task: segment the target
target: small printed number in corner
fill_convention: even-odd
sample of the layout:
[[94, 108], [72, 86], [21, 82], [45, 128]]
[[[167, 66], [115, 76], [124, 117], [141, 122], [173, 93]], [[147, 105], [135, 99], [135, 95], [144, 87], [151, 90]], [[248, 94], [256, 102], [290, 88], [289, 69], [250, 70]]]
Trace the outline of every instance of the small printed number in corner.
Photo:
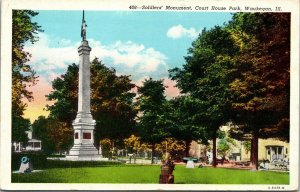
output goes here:
[[280, 189], [278, 190], [282, 189], [281, 190], [285, 188], [282, 186], [269, 186], [268, 188], [269, 190], [273, 190]]
[[129, 9], [135, 9], [139, 8], [135, 5], [131, 5], [130, 7], [129, 5]]

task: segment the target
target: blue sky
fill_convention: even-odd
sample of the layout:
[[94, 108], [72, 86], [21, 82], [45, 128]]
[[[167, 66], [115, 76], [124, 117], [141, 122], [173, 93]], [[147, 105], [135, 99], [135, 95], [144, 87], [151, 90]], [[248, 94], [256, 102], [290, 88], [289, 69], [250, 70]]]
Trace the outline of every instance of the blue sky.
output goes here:
[[[87, 39], [91, 48], [91, 59], [96, 57], [103, 61], [107, 67], [112, 67], [116, 69], [117, 74], [130, 75], [134, 83], [140, 86], [145, 79], [151, 77], [154, 79], [164, 79], [164, 84], [169, 87], [166, 90], [166, 94], [169, 98], [179, 95], [179, 90], [175, 87], [175, 83], [168, 78], [168, 70], [175, 67], [182, 67], [187, 51], [191, 44], [199, 35], [203, 28], [210, 28], [216, 25], [221, 25], [231, 19], [231, 13], [207, 12], [144, 12], [122, 11], [85, 11], [85, 18], [87, 25]], [[37, 11], [40, 13], [32, 19], [41, 26], [44, 32], [39, 33], [39, 41], [34, 44], [26, 44], [25, 49], [32, 54], [29, 64], [36, 72], [39, 77], [37, 85], [29, 88], [33, 93], [35, 100], [29, 103], [24, 115], [33, 121], [40, 115], [47, 115], [48, 112], [44, 111], [45, 104], [52, 104], [44, 97], [52, 90], [51, 81], [56, 78], [65, 73], [68, 66], [72, 63], [78, 63], [78, 57], [77, 48], [79, 47], [81, 39], [80, 34], [82, 18], [82, 11]]]
[[[88, 26], [87, 31], [87, 39], [99, 42], [104, 46], [109, 46], [113, 45], [117, 42], [124, 44], [130, 42], [129, 48], [135, 45], [142, 45], [146, 49], [152, 48], [157, 52], [165, 56], [164, 60], [167, 68], [180, 67], [184, 62], [183, 57], [187, 55], [187, 50], [191, 45], [192, 41], [195, 40], [199, 32], [204, 28], [210, 28], [216, 25], [221, 25], [231, 19], [231, 13], [187, 12], [140, 12], [118, 11], [85, 11], [85, 18]], [[40, 24], [48, 40], [48, 48], [61, 48], [77, 44], [80, 40], [80, 31], [82, 16], [82, 11], [39, 11], [39, 15], [33, 19]], [[115, 67], [119, 73], [128, 73], [133, 71], [126, 69], [126, 65], [119, 65], [115, 63], [107, 56], [101, 58], [101, 53], [94, 52], [90, 55], [100, 57], [109, 67]], [[160, 74], [154, 73], [147, 74], [147, 71], [145, 71], [146, 76], [153, 75], [157, 78], [168, 75], [164, 72]], [[175, 38], [170, 37], [172, 33], [168, 37], [167, 33], [173, 26], [173, 37], [175, 33]], [[142, 76], [133, 74], [133, 80], [138, 80]], [[60, 71], [63, 73], [65, 69], [61, 68], [56, 72]], [[74, 50], [78, 48], [74, 45]], [[76, 59], [79, 56], [74, 55]], [[180, 30], [182, 34], [180, 37]]]

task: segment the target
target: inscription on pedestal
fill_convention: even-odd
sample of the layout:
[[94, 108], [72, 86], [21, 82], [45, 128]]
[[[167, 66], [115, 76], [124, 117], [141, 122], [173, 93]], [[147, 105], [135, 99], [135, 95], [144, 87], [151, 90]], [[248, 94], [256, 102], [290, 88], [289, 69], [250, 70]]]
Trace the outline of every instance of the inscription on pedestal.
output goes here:
[[88, 133], [84, 132], [83, 135], [83, 139], [91, 139], [91, 133]]

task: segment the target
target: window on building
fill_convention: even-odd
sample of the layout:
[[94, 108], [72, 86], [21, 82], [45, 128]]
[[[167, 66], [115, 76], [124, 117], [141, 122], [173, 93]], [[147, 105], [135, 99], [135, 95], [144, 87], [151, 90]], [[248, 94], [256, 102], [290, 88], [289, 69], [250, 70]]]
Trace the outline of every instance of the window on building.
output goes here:
[[40, 148], [40, 143], [39, 142], [35, 142], [34, 145], [35, 148]]
[[283, 146], [266, 146], [266, 159], [267, 159], [271, 161], [281, 159], [285, 158], [284, 157], [284, 150]]
[[78, 132], [76, 132], [75, 135], [75, 139], [78, 139]]
[[33, 148], [33, 142], [28, 142], [28, 146], [32, 148]]

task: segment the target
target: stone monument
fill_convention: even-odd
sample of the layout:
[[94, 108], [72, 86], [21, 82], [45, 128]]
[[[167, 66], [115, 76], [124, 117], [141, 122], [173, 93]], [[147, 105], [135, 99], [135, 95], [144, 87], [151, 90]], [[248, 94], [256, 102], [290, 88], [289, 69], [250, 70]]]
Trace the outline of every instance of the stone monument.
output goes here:
[[102, 156], [100, 151], [100, 155], [94, 145], [94, 128], [96, 124], [91, 114], [90, 105], [90, 96], [91, 92], [90, 85], [90, 54], [91, 48], [90, 48], [86, 39], [86, 28], [87, 26], [84, 17], [84, 10], [83, 14], [81, 30], [81, 35], [82, 39], [81, 44], [78, 49], [79, 57], [79, 74], [78, 97], [78, 110], [76, 118], [72, 123], [74, 130], [74, 144], [66, 158], [72, 160], [76, 161], [87, 160], [100, 160]]

